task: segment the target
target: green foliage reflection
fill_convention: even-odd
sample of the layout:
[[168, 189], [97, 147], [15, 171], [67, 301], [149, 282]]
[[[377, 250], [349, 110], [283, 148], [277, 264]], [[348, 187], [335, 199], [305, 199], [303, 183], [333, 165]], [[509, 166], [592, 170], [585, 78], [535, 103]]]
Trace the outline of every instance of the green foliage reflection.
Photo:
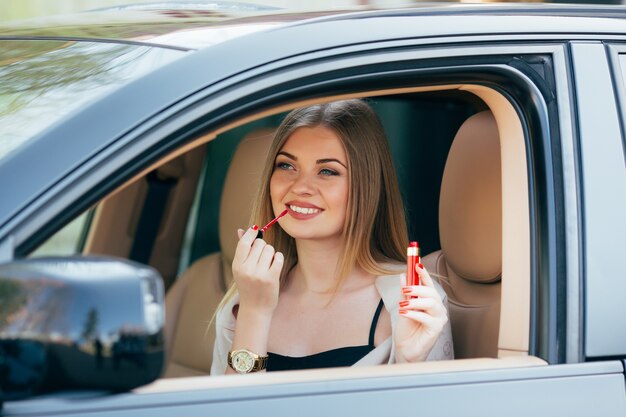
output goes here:
[[35, 40], [0, 40], [0, 158], [60, 118], [97, 97], [170, 60], [182, 52], [134, 45], [111, 43]]
[[10, 280], [0, 279], [0, 327], [4, 326], [8, 323], [10, 316], [19, 311], [26, 303], [26, 295], [19, 283]]

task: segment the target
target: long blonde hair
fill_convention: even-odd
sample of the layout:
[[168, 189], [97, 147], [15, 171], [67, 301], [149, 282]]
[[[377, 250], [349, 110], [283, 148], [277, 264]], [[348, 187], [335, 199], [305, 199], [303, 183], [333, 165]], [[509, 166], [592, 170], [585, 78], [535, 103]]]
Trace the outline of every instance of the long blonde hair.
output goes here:
[[[322, 126], [333, 130], [341, 140], [348, 158], [349, 192], [346, 219], [342, 233], [343, 246], [337, 267], [337, 279], [335, 292], [353, 268], [357, 266], [374, 275], [395, 274], [398, 270], [389, 268], [384, 264], [405, 262], [408, 239], [404, 209], [387, 139], [378, 116], [364, 100], [351, 99], [315, 105], [294, 110], [288, 114], [277, 129], [269, 150], [258, 194], [253, 207], [250, 224], [263, 225], [276, 215], [272, 208], [270, 194], [270, 181], [278, 153], [295, 130], [304, 127]], [[273, 227], [264, 234], [264, 240], [284, 255], [285, 260], [280, 279], [281, 287], [287, 282], [289, 271], [298, 263], [295, 240], [279, 227]], [[237, 291], [234, 283], [218, 307], [218, 312]]]

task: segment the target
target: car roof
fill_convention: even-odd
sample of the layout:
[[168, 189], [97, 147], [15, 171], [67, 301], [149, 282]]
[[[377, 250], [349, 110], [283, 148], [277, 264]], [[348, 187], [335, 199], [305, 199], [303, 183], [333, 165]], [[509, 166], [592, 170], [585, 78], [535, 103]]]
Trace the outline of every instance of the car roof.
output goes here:
[[57, 39], [113, 41], [135, 43], [183, 49], [198, 49], [228, 40], [234, 37], [296, 21], [338, 13], [338, 11], [329, 11], [288, 12], [279, 9], [239, 3], [221, 2], [202, 3], [197, 1], [192, 3], [166, 2], [127, 5], [94, 10], [84, 12], [11, 22], [0, 25], [0, 38]]
[[[136, 43], [187, 50], [204, 48], [240, 36], [284, 25], [336, 20], [346, 20], [398, 16], [526, 16], [530, 18], [542, 16], [565, 17], [586, 17], [598, 19], [626, 19], [626, 7], [617, 5], [538, 4], [493, 4], [431, 3], [411, 4], [388, 9], [371, 6], [356, 6], [342, 9], [310, 10], [286, 10], [242, 3], [220, 2], [166, 2], [127, 5], [94, 10], [78, 13], [6, 23], [0, 26], [0, 39], [18, 38], [23, 39], [52, 39], [93, 40]], [[597, 22], [597, 30], [602, 31], [602, 23]]]

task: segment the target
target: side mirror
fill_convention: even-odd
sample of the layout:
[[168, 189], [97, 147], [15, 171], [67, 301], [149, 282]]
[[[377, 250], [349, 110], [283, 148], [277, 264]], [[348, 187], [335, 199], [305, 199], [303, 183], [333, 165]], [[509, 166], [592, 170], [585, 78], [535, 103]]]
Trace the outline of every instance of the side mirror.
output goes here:
[[26, 259], [0, 265], [0, 389], [5, 401], [23, 398], [43, 392], [65, 389], [91, 389], [123, 391], [147, 384], [160, 376], [164, 361], [164, 300], [162, 279], [154, 269], [129, 261], [104, 257], [78, 257]]

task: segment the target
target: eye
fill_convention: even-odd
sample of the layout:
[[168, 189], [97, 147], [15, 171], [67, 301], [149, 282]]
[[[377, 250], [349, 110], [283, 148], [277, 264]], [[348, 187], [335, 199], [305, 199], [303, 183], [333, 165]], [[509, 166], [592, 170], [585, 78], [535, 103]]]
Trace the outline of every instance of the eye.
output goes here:
[[294, 169], [293, 165], [283, 161], [280, 161], [275, 164], [275, 168], [281, 170], [292, 170]]
[[335, 176], [340, 174], [338, 172], [328, 168], [325, 168], [320, 170], [320, 174], [324, 176]]

